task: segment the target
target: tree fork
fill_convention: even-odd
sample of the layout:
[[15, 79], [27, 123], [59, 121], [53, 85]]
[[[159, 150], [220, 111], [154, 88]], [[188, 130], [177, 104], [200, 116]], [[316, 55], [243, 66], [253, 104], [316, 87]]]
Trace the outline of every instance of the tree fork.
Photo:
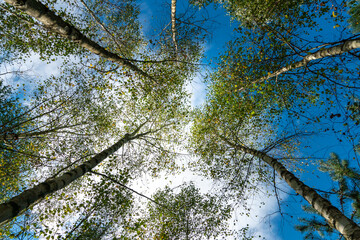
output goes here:
[[154, 78], [133, 64], [129, 61], [121, 57], [114, 53], [108, 51], [103, 47], [98, 44], [87, 37], [71, 24], [66, 22], [47, 7], [40, 2], [35, 0], [5, 0], [5, 2], [24, 12], [30, 16], [36, 19], [42, 23], [45, 27], [51, 31], [56, 33], [70, 40], [79, 44], [79, 45], [93, 53], [105, 58], [109, 60], [130, 68], [133, 71], [145, 77], [150, 79], [155, 82]]
[[150, 132], [139, 134], [137, 133], [143, 125], [142, 123], [135, 131], [130, 134], [126, 134], [120, 140], [110, 147], [97, 154], [89, 160], [77, 167], [65, 173], [60, 176], [55, 178], [51, 178], [37, 185], [30, 189], [26, 190], [17, 196], [11, 199], [4, 203], [0, 204], [0, 226], [4, 224], [13, 218], [17, 216], [23, 211], [42, 198], [63, 188], [67, 186], [75, 180], [81, 177], [94, 168], [105, 159], [109, 156], [115, 152], [125, 144], [146, 134]]
[[232, 147], [244, 152], [252, 155], [259, 158], [263, 161], [269, 165], [287, 182], [289, 186], [293, 189], [307, 201], [309, 202], [314, 209], [318, 211], [320, 215], [324, 217], [331, 227], [339, 231], [346, 239], [351, 240], [360, 240], [360, 227], [354, 222], [350, 219], [345, 216], [340, 210], [335, 207], [326, 199], [321, 196], [312, 188], [311, 188], [298, 179], [294, 174], [289, 171], [276, 159], [260, 151], [236, 144], [232, 143], [225, 138], [220, 136], [222, 139]]

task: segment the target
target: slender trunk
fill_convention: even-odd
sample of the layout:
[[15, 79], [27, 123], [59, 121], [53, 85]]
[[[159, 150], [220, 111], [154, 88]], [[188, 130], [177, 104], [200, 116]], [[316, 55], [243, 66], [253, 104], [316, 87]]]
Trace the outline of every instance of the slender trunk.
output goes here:
[[177, 59], [178, 49], [176, 38], [176, 6], [177, 0], [171, 0], [171, 19], [172, 27], [171, 25], [172, 33], [172, 39], [174, 44], [176, 57]]
[[1, 225], [15, 217], [21, 212], [30, 206], [34, 203], [46, 196], [59, 190], [67, 186], [77, 179], [89, 172], [100, 163], [109, 156], [115, 152], [125, 144], [132, 140], [138, 138], [148, 133], [136, 134], [141, 129], [142, 125], [130, 134], [127, 134], [112, 146], [108, 148], [97, 154], [88, 161], [56, 178], [51, 178], [23, 192], [17, 196], [4, 203], [0, 204], [0, 225]]
[[[360, 38], [356, 38], [351, 40], [347, 40], [340, 44], [335, 46], [324, 49], [319, 50], [313, 53], [306, 55], [302, 60], [289, 65], [289, 66], [284, 67], [272, 73], [270, 73], [266, 76], [255, 80], [251, 82], [251, 84], [260, 83], [269, 79], [277, 76], [281, 74], [295, 69], [298, 68], [306, 66], [309, 62], [327, 57], [339, 55], [350, 51], [355, 49], [360, 48]], [[247, 87], [242, 87], [242, 88], [235, 90], [237, 91], [241, 91], [245, 89]]]
[[314, 209], [322, 216], [323, 216], [331, 227], [338, 230], [346, 239], [353, 240], [360, 240], [360, 228], [358, 225], [348, 218], [339, 210], [335, 207], [326, 199], [321, 196], [313, 189], [306, 185], [296, 177], [289, 171], [276, 159], [260, 151], [243, 146], [232, 143], [225, 138], [221, 137], [223, 140], [231, 146], [239, 150], [257, 157], [269, 165], [287, 182], [289, 186], [293, 189], [307, 201], [311, 204]]
[[189, 223], [187, 219], [186, 222], [186, 240], [189, 240]]
[[93, 53], [105, 58], [110, 61], [118, 63], [129, 68], [133, 71], [154, 81], [152, 77], [140, 69], [129, 61], [113, 53], [108, 51], [103, 47], [98, 44], [87, 37], [82, 33], [77, 28], [70, 24], [66, 22], [43, 4], [36, 0], [4, 0], [9, 4], [22, 11], [41, 22], [46, 28], [55, 33], [59, 34], [64, 37], [78, 44], [82, 47], [88, 50]]

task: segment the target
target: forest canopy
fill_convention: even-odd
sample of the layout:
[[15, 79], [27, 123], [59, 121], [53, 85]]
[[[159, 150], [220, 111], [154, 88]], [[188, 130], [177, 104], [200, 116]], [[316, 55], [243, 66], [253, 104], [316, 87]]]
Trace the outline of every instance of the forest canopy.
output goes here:
[[339, 0], [320, 1], [270, 0], [266, 1], [222, 0], [161, 1], [157, 0], [1, 0], [0, 8], [0, 239], [269, 239], [352, 239], [360, 239], [360, 164], [359, 160], [360, 86], [359, 82], [360, 70], [360, 2]]

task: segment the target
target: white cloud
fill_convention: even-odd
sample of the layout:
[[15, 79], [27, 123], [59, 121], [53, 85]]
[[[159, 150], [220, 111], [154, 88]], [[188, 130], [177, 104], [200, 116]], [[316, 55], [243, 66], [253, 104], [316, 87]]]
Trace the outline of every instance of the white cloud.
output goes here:
[[193, 107], [197, 107], [201, 105], [205, 102], [206, 96], [206, 84], [204, 83], [202, 75], [198, 73], [193, 79], [187, 86], [186, 90], [191, 94], [191, 106]]
[[30, 58], [25, 62], [25, 66], [30, 66], [30, 69], [34, 76], [41, 76], [45, 78], [54, 75], [56, 76], [60, 74], [60, 66], [62, 65], [63, 61], [62, 59], [58, 59], [58, 60], [51, 62], [40, 61], [40, 55], [36, 54], [32, 54]]
[[40, 55], [36, 53], [32, 53], [25, 61], [12, 62], [11, 64], [4, 64], [0, 65], [0, 73], [9, 73], [2, 76], [2, 81], [3, 79], [5, 85], [9, 85], [15, 89], [21, 90], [25, 89], [27, 93], [31, 93], [39, 83], [43, 81], [52, 75], [57, 76], [60, 74], [60, 67], [63, 63], [64, 59], [58, 59], [49, 63], [45, 61], [40, 60]]

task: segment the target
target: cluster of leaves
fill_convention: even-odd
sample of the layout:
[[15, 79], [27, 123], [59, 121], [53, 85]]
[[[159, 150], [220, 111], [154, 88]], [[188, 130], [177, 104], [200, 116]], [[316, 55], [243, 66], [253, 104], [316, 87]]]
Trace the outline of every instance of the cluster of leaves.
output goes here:
[[[309, 8], [313, 10], [315, 2], [306, 0], [299, 1], [289, 0], [273, 0], [261, 1], [231, 0], [192, 0], [191, 3], [197, 6], [202, 7], [214, 2], [220, 4], [227, 9], [232, 18], [240, 22], [240, 24], [246, 28], [253, 29], [266, 27], [268, 25], [283, 27], [289, 24], [296, 26], [299, 24], [302, 26], [314, 24], [314, 21], [310, 18], [315, 16], [313, 11], [305, 11], [303, 10]], [[319, 5], [324, 6], [324, 1]], [[320, 12], [326, 12], [325, 9]]]
[[13, 97], [11, 89], [9, 86], [5, 86], [1, 80], [0, 82], [0, 108], [4, 111], [1, 111], [0, 116], [0, 179], [1, 183], [0, 188], [1, 191], [0, 196], [1, 201], [4, 201], [12, 197], [16, 194], [24, 187], [24, 183], [22, 181], [22, 176], [26, 175], [26, 172], [29, 168], [30, 163], [34, 165], [36, 162], [30, 160], [30, 156], [38, 150], [30, 141], [21, 141], [17, 138], [13, 137], [25, 132], [32, 127], [33, 123], [28, 117], [27, 113], [27, 108], [23, 106], [19, 101], [19, 99]]
[[86, 1], [74, 2], [78, 6], [81, 12], [84, 12], [83, 19], [75, 22], [81, 22], [87, 25], [85, 29], [92, 29], [89, 35], [92, 39], [98, 42], [103, 46], [106, 46], [107, 50], [116, 53], [125, 58], [133, 58], [139, 51], [141, 46], [144, 42], [141, 32], [140, 25], [138, 18], [140, 13], [138, 4], [132, 0], [115, 1], [104, 0], [102, 1]]

